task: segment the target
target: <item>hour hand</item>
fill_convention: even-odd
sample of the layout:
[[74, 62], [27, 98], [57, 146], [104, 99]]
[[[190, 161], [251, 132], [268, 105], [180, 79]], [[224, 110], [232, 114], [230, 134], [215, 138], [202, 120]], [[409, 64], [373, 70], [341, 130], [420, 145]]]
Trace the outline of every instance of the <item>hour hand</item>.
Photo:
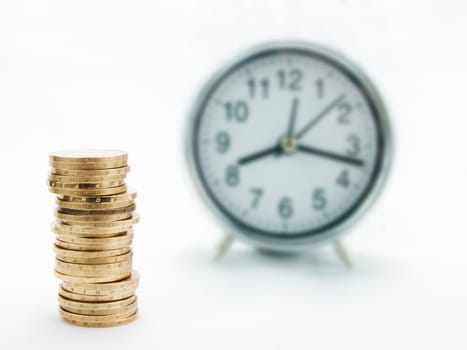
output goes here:
[[303, 152], [323, 157], [333, 160], [342, 162], [357, 166], [364, 166], [364, 161], [360, 159], [349, 156], [336, 153], [317, 148], [303, 145], [298, 145], [297, 150]]
[[270, 155], [277, 154], [281, 152], [281, 148], [280, 145], [275, 145], [275, 146], [264, 149], [250, 154], [245, 156], [238, 159], [237, 163], [240, 165], [244, 165], [260, 159]]

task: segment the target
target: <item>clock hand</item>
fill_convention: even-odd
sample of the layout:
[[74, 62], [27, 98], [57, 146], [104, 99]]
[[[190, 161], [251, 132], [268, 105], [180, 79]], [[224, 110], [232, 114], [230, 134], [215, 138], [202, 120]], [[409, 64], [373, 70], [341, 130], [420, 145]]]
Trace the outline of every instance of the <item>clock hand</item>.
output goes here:
[[281, 152], [281, 148], [280, 145], [275, 145], [275, 146], [258, 151], [243, 157], [239, 158], [237, 162], [240, 165], [244, 165], [251, 162], [255, 161], [278, 152]]
[[300, 98], [296, 97], [292, 99], [292, 104], [289, 116], [289, 120], [287, 130], [285, 136], [281, 142], [281, 152], [276, 153], [275, 157], [279, 158], [283, 153], [287, 147], [289, 148], [293, 148], [296, 144], [293, 134], [294, 132], [297, 116], [298, 107], [299, 101], [299, 99]]
[[298, 145], [297, 150], [303, 152], [312, 154], [323, 157], [347, 163], [353, 165], [358, 166], [362, 166], [364, 165], [364, 161], [360, 159], [355, 158], [331, 152], [317, 148], [307, 146], [303, 145]]
[[[265, 149], [243, 157], [238, 160], [238, 165], [243, 165], [248, 163], [259, 159], [272, 154], [276, 154], [276, 156], [280, 156], [284, 150], [284, 146], [281, 144]], [[299, 101], [300, 100], [296, 97], [292, 99], [292, 104], [291, 108], [287, 132], [287, 140], [292, 140], [293, 136]]]
[[293, 137], [294, 130], [297, 117], [297, 112], [298, 108], [299, 100], [296, 96], [292, 101], [292, 104], [289, 118], [289, 122], [287, 132], [287, 137]]
[[294, 135], [295, 139], [299, 139], [300, 138], [318, 123], [324, 117], [340, 102], [345, 98], [345, 94], [341, 94], [329, 104], [318, 114], [299, 131]]

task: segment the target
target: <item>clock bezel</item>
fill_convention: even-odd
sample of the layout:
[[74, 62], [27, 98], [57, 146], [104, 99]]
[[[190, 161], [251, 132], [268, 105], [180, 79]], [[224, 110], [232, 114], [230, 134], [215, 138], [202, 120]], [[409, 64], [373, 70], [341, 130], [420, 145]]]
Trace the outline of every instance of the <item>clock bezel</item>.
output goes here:
[[[192, 108], [189, 120], [186, 141], [186, 152], [189, 169], [197, 189], [211, 213], [226, 232], [240, 239], [257, 246], [268, 249], [288, 251], [304, 248], [317, 243], [330, 241], [347, 232], [367, 211], [378, 197], [387, 178], [392, 158], [393, 149], [392, 134], [388, 114], [378, 91], [366, 74], [353, 62], [332, 49], [315, 44], [303, 42], [288, 41], [263, 44], [249, 50], [226, 64], [209, 79], [200, 92]], [[358, 87], [364, 95], [370, 107], [377, 126], [379, 154], [372, 176], [365, 189], [352, 207], [332, 221], [318, 228], [297, 234], [285, 233], [269, 233], [240, 221], [224, 207], [215, 197], [202, 175], [198, 159], [197, 148], [197, 136], [198, 126], [206, 104], [212, 93], [225, 77], [250, 61], [264, 55], [285, 52], [298, 52], [315, 57], [329, 63], [350, 78]]]

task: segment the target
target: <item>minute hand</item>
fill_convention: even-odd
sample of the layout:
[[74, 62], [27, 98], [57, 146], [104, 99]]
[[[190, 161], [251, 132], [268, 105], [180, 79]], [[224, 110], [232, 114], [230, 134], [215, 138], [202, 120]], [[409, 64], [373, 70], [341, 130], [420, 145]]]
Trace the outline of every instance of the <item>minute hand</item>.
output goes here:
[[355, 158], [331, 152], [317, 148], [307, 146], [303, 145], [299, 145], [297, 149], [300, 151], [331, 159], [338, 161], [344, 162], [353, 165], [358, 166], [362, 166], [364, 165], [364, 161], [360, 159]]
[[345, 94], [341, 94], [329, 104], [315, 117], [300, 130], [294, 135], [295, 139], [299, 139], [313, 127], [324, 117], [339, 103], [345, 98]]

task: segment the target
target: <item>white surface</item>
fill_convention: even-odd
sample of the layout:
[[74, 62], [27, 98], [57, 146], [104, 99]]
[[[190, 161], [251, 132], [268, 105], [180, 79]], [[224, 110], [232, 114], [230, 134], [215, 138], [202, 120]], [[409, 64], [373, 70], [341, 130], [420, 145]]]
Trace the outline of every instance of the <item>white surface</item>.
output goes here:
[[[3, 1], [0, 6], [0, 148], [2, 164], [2, 241], [0, 293], [0, 349], [80, 349], [104, 347], [111, 349], [304, 349], [465, 349], [467, 345], [467, 308], [465, 204], [466, 150], [467, 36], [465, 1], [306, 1], [208, 1], [159, 1]], [[220, 231], [205, 212], [190, 185], [182, 153], [183, 130], [192, 99], [211, 72], [243, 49], [265, 40], [288, 37], [316, 41], [343, 51], [365, 68], [385, 96], [395, 127], [397, 150], [393, 172], [383, 197], [347, 240], [356, 266], [353, 272], [346, 271], [327, 248], [295, 259], [263, 257], [240, 243], [217, 266], [209, 263]], [[47, 192], [45, 183], [49, 151], [79, 147], [128, 149], [132, 170], [128, 181], [139, 190], [138, 206], [142, 221], [136, 228], [135, 263], [143, 278], [139, 289], [140, 319], [131, 325], [113, 329], [84, 329], [67, 325], [58, 318], [56, 296], [58, 282], [53, 276], [53, 237], [48, 228], [53, 216], [53, 196]]]

